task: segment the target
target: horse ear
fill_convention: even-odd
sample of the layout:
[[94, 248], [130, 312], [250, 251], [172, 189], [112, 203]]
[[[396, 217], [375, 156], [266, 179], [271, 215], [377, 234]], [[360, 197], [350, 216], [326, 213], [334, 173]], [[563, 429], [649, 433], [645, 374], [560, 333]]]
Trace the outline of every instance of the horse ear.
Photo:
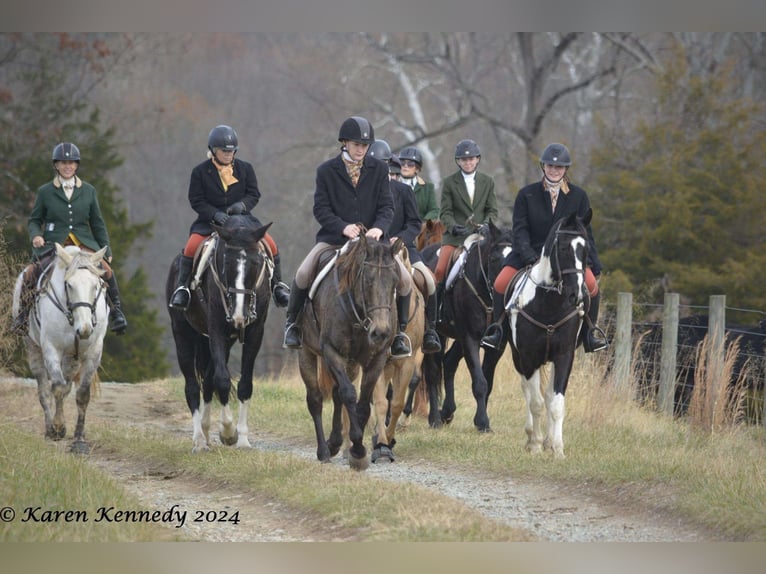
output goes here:
[[57, 242], [55, 244], [57, 257], [66, 265], [68, 266], [71, 262], [73, 258], [65, 249], [62, 245]]
[[99, 250], [91, 255], [91, 260], [94, 265], [99, 263], [105, 256], [105, 254], [107, 250], [107, 246], [105, 246]]

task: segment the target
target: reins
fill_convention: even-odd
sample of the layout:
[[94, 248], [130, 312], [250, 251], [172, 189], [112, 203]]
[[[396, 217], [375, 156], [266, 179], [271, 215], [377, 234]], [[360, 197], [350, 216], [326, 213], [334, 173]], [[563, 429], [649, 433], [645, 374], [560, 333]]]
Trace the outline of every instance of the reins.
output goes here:
[[[380, 264], [367, 261], [365, 256], [351, 285], [339, 299], [340, 304], [343, 311], [349, 319], [353, 315], [354, 322], [352, 324], [352, 328], [360, 328], [367, 333], [372, 323], [369, 313], [375, 310], [382, 309], [391, 310], [391, 305], [380, 305], [367, 307], [364, 291], [362, 289], [361, 302], [362, 316], [357, 310], [357, 302], [354, 297], [352, 288], [360, 279], [365, 267], [371, 267], [381, 269], [390, 269], [396, 266], [395, 262], [388, 264]], [[340, 283], [339, 269], [337, 263], [333, 271], [335, 287], [339, 289]]]

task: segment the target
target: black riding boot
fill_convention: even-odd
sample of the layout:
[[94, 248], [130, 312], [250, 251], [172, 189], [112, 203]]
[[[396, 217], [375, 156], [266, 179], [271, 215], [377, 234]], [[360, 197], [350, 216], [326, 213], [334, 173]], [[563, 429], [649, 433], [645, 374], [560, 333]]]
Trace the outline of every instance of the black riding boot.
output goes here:
[[436, 303], [435, 323], [438, 324], [442, 323], [444, 320], [444, 305], [445, 285], [445, 281], [440, 281], [442, 282], [437, 282], [435, 295]]
[[271, 288], [274, 301], [277, 307], [285, 307], [289, 304], [290, 289], [282, 280], [280, 256], [278, 253], [274, 258], [273, 264], [274, 262], [273, 273], [271, 279]]
[[107, 295], [110, 302], [109, 329], [119, 335], [124, 334], [128, 325], [127, 321], [121, 309], [121, 304], [119, 291], [115, 275], [113, 272], [111, 276], [107, 281], [108, 288]]
[[397, 296], [396, 301], [399, 331], [394, 338], [391, 347], [391, 357], [395, 359], [408, 357], [412, 355], [412, 350], [410, 340], [405, 332], [409, 319], [409, 310], [411, 293], [401, 296]]
[[308, 293], [308, 289], [303, 289], [298, 287], [294, 279], [290, 291], [286, 314], [286, 323], [283, 344], [283, 348], [294, 349], [302, 349], [301, 332], [297, 322], [298, 317], [304, 306]]
[[585, 352], [589, 353], [607, 349], [609, 345], [606, 336], [602, 329], [597, 326], [597, 321], [600, 303], [600, 291], [595, 297], [591, 298], [588, 314], [589, 321], [582, 327], [587, 329], [583, 344]]
[[436, 320], [437, 304], [436, 294], [434, 293], [428, 297], [426, 304], [426, 319], [422, 345], [422, 350], [424, 354], [436, 353], [441, 350], [441, 345], [439, 337], [434, 328]]
[[496, 292], [493, 288], [493, 322], [487, 328], [481, 340], [481, 346], [499, 350], [503, 342], [503, 332], [501, 319], [504, 311], [504, 294]]
[[179, 268], [177, 282], [177, 286], [173, 294], [169, 303], [169, 307], [184, 310], [188, 308], [190, 301], [189, 281], [194, 261], [193, 257], [182, 256], [179, 262]]

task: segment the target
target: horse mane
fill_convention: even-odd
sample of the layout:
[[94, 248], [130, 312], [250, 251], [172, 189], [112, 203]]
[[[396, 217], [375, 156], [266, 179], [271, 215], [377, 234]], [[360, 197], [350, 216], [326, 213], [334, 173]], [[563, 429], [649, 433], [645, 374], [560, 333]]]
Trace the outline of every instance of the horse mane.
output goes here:
[[364, 236], [360, 236], [356, 241], [352, 240], [347, 243], [347, 249], [342, 251], [337, 260], [337, 266], [339, 278], [339, 292], [344, 293], [353, 285], [354, 279], [358, 274], [363, 263], [366, 257], [367, 243], [368, 239]]

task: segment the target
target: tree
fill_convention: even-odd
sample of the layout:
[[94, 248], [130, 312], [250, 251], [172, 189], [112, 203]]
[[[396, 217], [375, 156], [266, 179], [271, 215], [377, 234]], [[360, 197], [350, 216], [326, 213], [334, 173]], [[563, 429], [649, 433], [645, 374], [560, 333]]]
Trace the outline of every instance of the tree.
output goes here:
[[[77, 174], [94, 185], [98, 192], [100, 206], [110, 234], [114, 270], [120, 284], [123, 303], [130, 325], [127, 335], [119, 338], [111, 334], [107, 336], [102, 367], [108, 378], [123, 381], [136, 381], [165, 375], [170, 369], [163, 355], [157, 352], [162, 329], [157, 322], [156, 312], [147, 305], [150, 295], [145, 274], [139, 266], [130, 277], [123, 268], [129, 254], [135, 253], [139, 241], [150, 237], [152, 223], [130, 224], [127, 212], [118, 199], [119, 189], [107, 176], [123, 163], [114, 143], [115, 131], [102, 122], [98, 108], [88, 103], [87, 99], [73, 96], [66, 81], [61, 81], [59, 54], [63, 51], [75, 50], [83, 58], [98, 58], [98, 54], [107, 51], [96, 37], [91, 42], [63, 40], [58, 45], [48, 42], [23, 43], [21, 38], [4, 46], [6, 57], [1, 59], [4, 85], [0, 90], [4, 95], [4, 112], [0, 118], [3, 135], [0, 141], [1, 172], [0, 194], [3, 198], [3, 217], [8, 223], [5, 232], [9, 253], [30, 253], [29, 239], [26, 228], [27, 217], [35, 198], [36, 188], [52, 178], [51, 150], [58, 141], [74, 141], [80, 149], [83, 160]], [[22, 373], [26, 368], [22, 360], [15, 367]], [[80, 76], [80, 85], [90, 84]]]
[[766, 296], [760, 287], [766, 280], [766, 238], [762, 218], [766, 208], [766, 196], [761, 189], [766, 178], [766, 133], [763, 129], [764, 104], [732, 95], [739, 84], [728, 66], [719, 66], [703, 77], [692, 72], [682, 46], [678, 46], [674, 57], [657, 75], [655, 116], [638, 124], [632, 137], [625, 134], [619, 137], [602, 128], [603, 143], [593, 151], [593, 166], [601, 175], [597, 178], [604, 218], [594, 225], [598, 234], [605, 268], [625, 272], [638, 290], [648, 290], [653, 283], [663, 286], [653, 297], [661, 298], [661, 290], [679, 292], [693, 304], [706, 305], [711, 294], [724, 293], [740, 307], [766, 308]]

